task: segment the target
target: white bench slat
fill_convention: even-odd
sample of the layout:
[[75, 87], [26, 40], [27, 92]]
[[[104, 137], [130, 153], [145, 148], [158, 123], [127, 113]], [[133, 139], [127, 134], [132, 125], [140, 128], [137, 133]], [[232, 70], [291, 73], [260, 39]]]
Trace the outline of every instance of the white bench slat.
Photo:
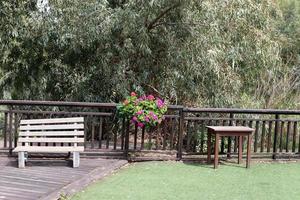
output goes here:
[[84, 135], [84, 131], [46, 131], [42, 132], [38, 131], [30, 131], [32, 132], [28, 131], [24, 132], [20, 131], [19, 134], [19, 136], [25, 137], [28, 136], [82, 136]]
[[20, 138], [19, 137], [18, 142], [34, 142], [41, 143], [39, 142], [44, 143], [82, 143], [84, 142], [84, 138], [45, 138], [39, 137], [41, 138]]
[[82, 123], [84, 122], [84, 118], [82, 117], [76, 117], [72, 118], [61, 118], [45, 119], [37, 119], [21, 120], [20, 123], [21, 125], [34, 124], [49, 124], [56, 123], [54, 124], [59, 123]]
[[72, 130], [77, 129], [82, 129], [84, 128], [84, 124], [67, 124], [65, 125], [40, 125], [24, 126], [20, 126], [20, 130], [25, 130], [23, 131], [28, 130], [57, 130], [74, 129]]
[[28, 152], [45, 153], [60, 153], [77, 152], [82, 152], [84, 151], [84, 147], [82, 146], [73, 147], [67, 146], [50, 146], [52, 147], [44, 146], [18, 146], [12, 151], [15, 152], [23, 152], [21, 151]]

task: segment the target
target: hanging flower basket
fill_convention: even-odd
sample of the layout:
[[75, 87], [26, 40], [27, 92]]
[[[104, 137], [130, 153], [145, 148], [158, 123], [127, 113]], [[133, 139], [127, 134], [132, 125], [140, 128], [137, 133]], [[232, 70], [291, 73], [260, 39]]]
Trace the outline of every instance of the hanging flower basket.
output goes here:
[[156, 126], [161, 123], [163, 119], [163, 115], [166, 113], [167, 109], [167, 105], [164, 100], [161, 99], [152, 95], [148, 95], [148, 96], [145, 95], [138, 97], [136, 93], [132, 92], [130, 96], [125, 99], [122, 103], [118, 104], [117, 108], [119, 117], [125, 118], [131, 122], [139, 127], [143, 128], [144, 127], [152, 127]]

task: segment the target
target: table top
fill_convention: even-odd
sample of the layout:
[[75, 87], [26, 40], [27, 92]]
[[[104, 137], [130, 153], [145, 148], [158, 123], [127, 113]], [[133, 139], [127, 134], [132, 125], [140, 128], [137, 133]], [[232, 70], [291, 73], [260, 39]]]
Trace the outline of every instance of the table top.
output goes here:
[[248, 127], [242, 126], [206, 126], [207, 128], [212, 130], [216, 132], [252, 132], [255, 130], [253, 129]]

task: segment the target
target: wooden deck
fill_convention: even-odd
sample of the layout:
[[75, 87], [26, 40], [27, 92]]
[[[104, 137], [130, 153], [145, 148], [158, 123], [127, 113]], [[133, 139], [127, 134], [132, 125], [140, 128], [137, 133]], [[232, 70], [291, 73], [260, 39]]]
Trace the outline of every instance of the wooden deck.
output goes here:
[[49, 200], [57, 199], [60, 195], [70, 195], [82, 189], [93, 181], [103, 178], [106, 175], [119, 168], [128, 162], [124, 160], [102, 159], [89, 159], [81, 158], [80, 168], [72, 168], [70, 164], [66, 161], [60, 160], [49, 161], [39, 160], [28, 162], [25, 169], [21, 169], [17, 168], [16, 158], [0, 157], [0, 200], [34, 200], [38, 199]]

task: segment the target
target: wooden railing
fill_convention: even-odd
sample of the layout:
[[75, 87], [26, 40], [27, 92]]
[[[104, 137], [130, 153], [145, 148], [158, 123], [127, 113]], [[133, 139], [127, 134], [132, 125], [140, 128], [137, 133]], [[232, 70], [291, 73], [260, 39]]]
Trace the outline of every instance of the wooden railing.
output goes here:
[[[211, 108], [186, 108], [182, 106], [172, 105], [168, 107], [168, 111], [163, 122], [157, 128], [150, 130], [141, 129], [132, 125], [124, 119], [118, 119], [116, 116], [116, 103], [110, 103], [63, 102], [48, 101], [1, 100], [0, 101], [1, 110], [0, 115], [0, 141], [1, 149], [10, 151], [17, 145], [18, 125], [20, 119], [31, 118], [52, 118], [78, 116], [85, 116], [85, 147], [87, 152], [96, 152], [111, 151], [124, 153], [127, 156], [129, 152], [150, 150], [151, 151], [175, 151], [178, 159], [195, 154], [206, 154], [207, 150], [206, 143], [207, 134], [206, 125], [227, 125], [231, 126], [240, 125], [247, 126], [255, 128], [253, 139], [252, 149], [255, 153], [270, 155], [275, 159], [278, 155], [284, 154], [295, 155], [300, 152], [300, 141], [299, 132], [300, 110], [245, 109]], [[237, 139], [228, 137], [221, 140], [220, 154], [226, 154], [229, 156], [237, 151]]]
[[[194, 146], [193, 153], [206, 153], [204, 146], [206, 142], [206, 125], [227, 125], [231, 126], [240, 125], [255, 128], [255, 131], [253, 137], [253, 146], [252, 148], [255, 153], [269, 153], [274, 159], [280, 153], [300, 153], [299, 123], [300, 119], [300, 110], [285, 110], [263, 109], [232, 109], [208, 108], [204, 109], [194, 108], [185, 108], [186, 133], [185, 138], [186, 141], [184, 147], [187, 152], [191, 151], [191, 143], [199, 147], [196, 151]], [[228, 154], [229, 157], [232, 152], [237, 152], [237, 138], [229, 138], [222, 138], [220, 152]], [[198, 139], [197, 141], [193, 141], [193, 137]]]

